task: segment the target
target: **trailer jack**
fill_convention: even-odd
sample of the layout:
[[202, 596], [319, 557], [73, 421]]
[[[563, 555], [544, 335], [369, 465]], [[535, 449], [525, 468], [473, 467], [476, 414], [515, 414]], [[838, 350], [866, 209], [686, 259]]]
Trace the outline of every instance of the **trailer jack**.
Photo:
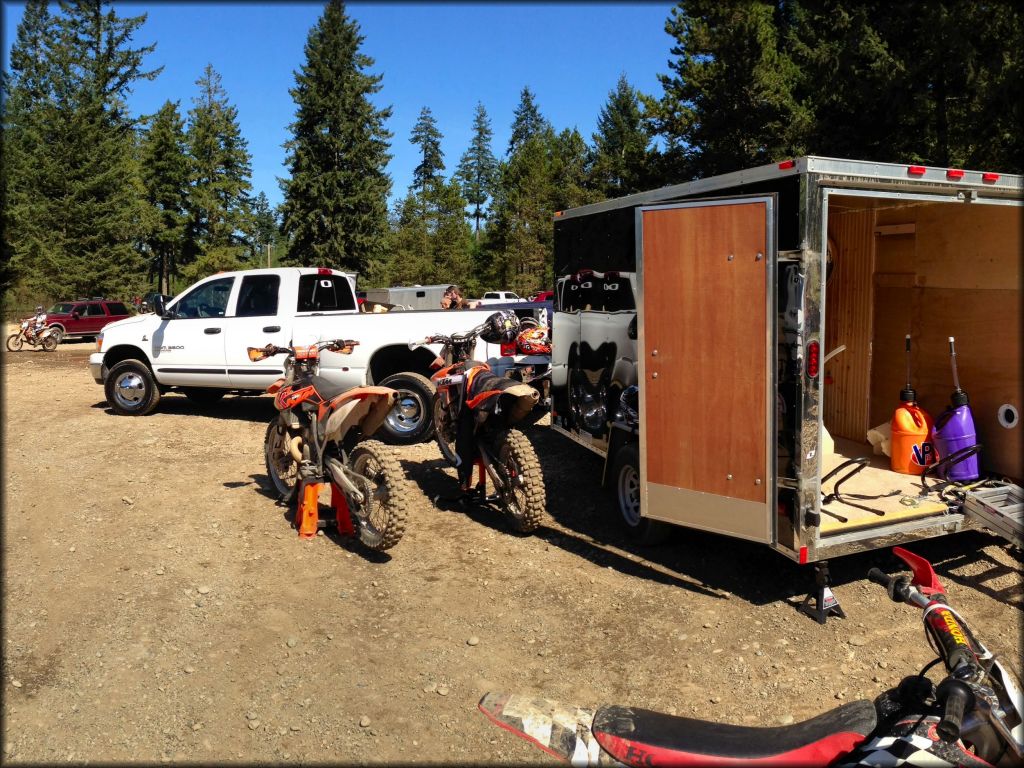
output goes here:
[[[820, 624], [825, 624], [828, 616], [834, 614], [841, 618], [846, 618], [845, 614], [829, 585], [829, 574], [827, 560], [815, 562], [815, 590], [806, 596], [800, 605], [799, 610], [815, 619]], [[813, 599], [814, 605], [810, 605]]]

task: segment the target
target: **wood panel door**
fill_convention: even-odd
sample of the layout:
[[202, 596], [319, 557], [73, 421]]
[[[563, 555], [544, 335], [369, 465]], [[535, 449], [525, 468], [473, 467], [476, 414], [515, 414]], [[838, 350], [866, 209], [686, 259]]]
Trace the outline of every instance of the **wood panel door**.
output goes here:
[[772, 290], [775, 257], [773, 197], [757, 197], [643, 208], [638, 212], [640, 237], [642, 421], [641, 466], [646, 516], [759, 541], [771, 540], [770, 496], [773, 492], [771, 415], [774, 411], [771, 368], [774, 324]]

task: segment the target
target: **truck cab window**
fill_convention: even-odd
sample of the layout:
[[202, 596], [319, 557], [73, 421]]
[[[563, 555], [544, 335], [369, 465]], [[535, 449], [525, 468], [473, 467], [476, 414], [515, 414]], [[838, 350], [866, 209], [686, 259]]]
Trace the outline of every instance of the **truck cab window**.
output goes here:
[[174, 309], [177, 318], [201, 318], [224, 317], [232, 287], [235, 277], [226, 277], [206, 282], [192, 290], [175, 304]]
[[243, 278], [239, 293], [235, 315], [240, 317], [277, 316], [280, 279], [279, 275], [252, 275]]
[[347, 278], [341, 275], [308, 274], [300, 276], [296, 312], [322, 312], [352, 310], [356, 308], [354, 295]]

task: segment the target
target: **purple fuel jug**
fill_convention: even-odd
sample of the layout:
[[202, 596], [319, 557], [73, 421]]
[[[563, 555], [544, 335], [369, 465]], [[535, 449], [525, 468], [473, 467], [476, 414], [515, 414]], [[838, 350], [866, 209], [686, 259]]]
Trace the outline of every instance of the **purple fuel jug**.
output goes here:
[[[977, 441], [975, 427], [967, 393], [961, 389], [958, 378], [954, 340], [954, 336], [949, 338], [954, 384], [956, 388], [951, 395], [951, 404], [939, 417], [934, 426], [934, 445], [940, 460], [952, 455], [958, 451], [975, 445]], [[972, 481], [979, 478], [978, 454], [976, 453], [944, 469], [944, 478], [958, 482]]]

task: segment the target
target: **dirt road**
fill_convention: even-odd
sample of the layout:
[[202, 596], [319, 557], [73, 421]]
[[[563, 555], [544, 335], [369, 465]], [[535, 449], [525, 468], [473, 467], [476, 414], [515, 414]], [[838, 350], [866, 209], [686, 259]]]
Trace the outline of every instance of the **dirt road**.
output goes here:
[[[149, 418], [113, 416], [85, 367], [92, 344], [67, 342], [55, 352], [6, 353], [3, 362], [3, 756], [5, 762], [126, 761], [537, 763], [545, 755], [492, 725], [474, 708], [486, 690], [530, 692], [583, 705], [613, 702], [738, 723], [774, 724], [802, 719], [859, 697], [872, 697], [931, 659], [915, 612], [893, 604], [863, 577], [872, 564], [895, 567], [885, 552], [847, 557], [831, 563], [836, 593], [849, 618], [820, 626], [793, 609], [811, 583], [811, 574], [764, 547], [686, 531], [656, 549], [634, 548], [621, 537], [604, 494], [592, 486], [601, 461], [540, 424], [527, 430], [546, 469], [550, 519], [535, 536], [517, 536], [497, 517], [440, 511], [428, 499], [454, 490], [455, 480], [432, 443], [397, 451], [416, 491], [405, 539], [383, 557], [329, 535], [303, 542], [268, 492], [260, 442], [273, 405], [268, 397], [232, 397], [207, 410], [171, 393]], [[955, 605], [1008, 659], [1021, 659], [1021, 562], [999, 540], [974, 532], [914, 546], [935, 561]]]

